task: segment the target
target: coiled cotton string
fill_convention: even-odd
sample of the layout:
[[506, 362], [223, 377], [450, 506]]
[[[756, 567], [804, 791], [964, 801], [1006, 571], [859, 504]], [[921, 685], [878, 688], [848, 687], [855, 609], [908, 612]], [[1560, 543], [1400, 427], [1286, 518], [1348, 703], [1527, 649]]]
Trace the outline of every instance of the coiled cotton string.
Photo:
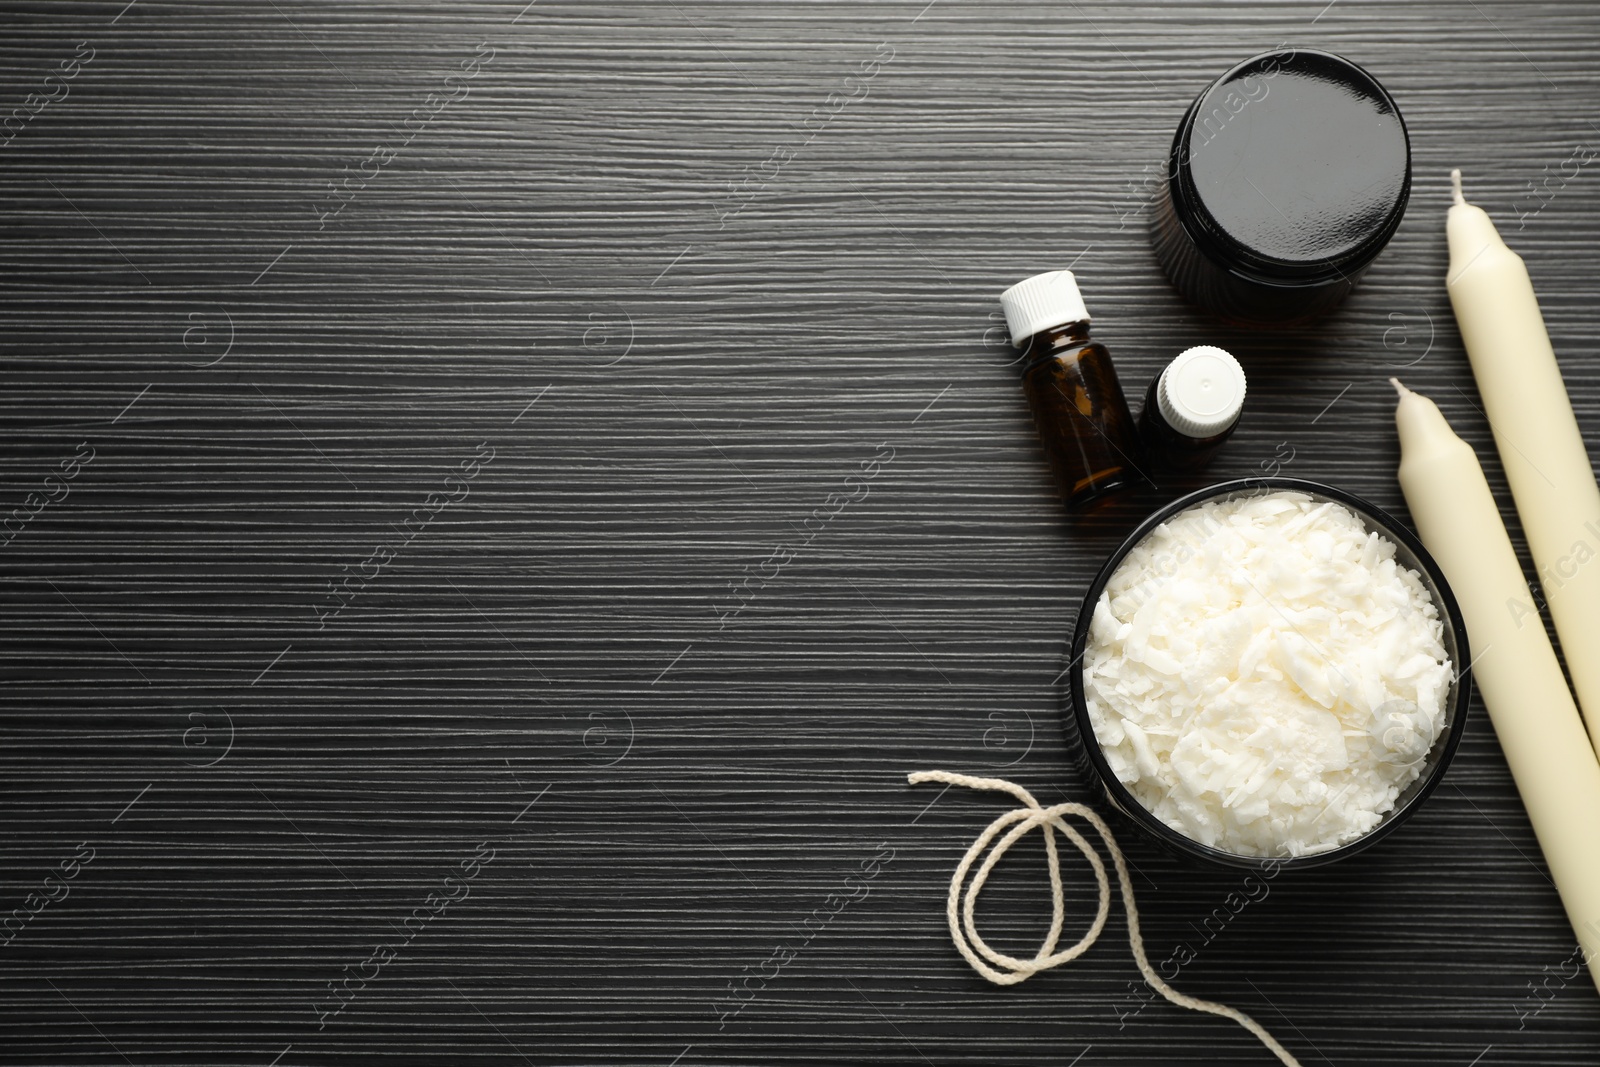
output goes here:
[[[1093, 826], [1110, 853], [1117, 872], [1127, 918], [1130, 949], [1147, 984], [1177, 1006], [1230, 1018], [1252, 1033], [1288, 1067], [1301, 1067], [1298, 1061], [1250, 1016], [1229, 1006], [1183, 995], [1161, 979], [1150, 964], [1144, 948], [1134, 896], [1125, 859], [1107, 825], [1090, 807], [1070, 801], [1043, 808], [1024, 787], [1002, 779], [982, 778], [936, 770], [909, 774], [910, 785], [933, 782], [1008, 793], [1026, 805], [997, 817], [977, 838], [957, 867], [951, 882], [947, 908], [948, 925], [956, 947], [976, 972], [997, 985], [1011, 985], [1080, 956], [1095, 943], [1103, 929], [1109, 912], [1111, 893], [1105, 865], [1091, 843], [1062, 817], [1069, 815], [1081, 817]], [[1052, 920], [1043, 944], [1032, 959], [1023, 960], [997, 952], [985, 943], [975, 928], [974, 914], [977, 897], [995, 865], [1016, 842], [1035, 828], [1043, 830], [1052, 894]], [[1064, 898], [1055, 834], [1061, 832], [1087, 859], [1095, 874], [1099, 892], [1098, 912], [1091, 927], [1077, 944], [1055, 952], [1064, 922]], [[963, 898], [962, 888], [974, 863], [987, 851]]]

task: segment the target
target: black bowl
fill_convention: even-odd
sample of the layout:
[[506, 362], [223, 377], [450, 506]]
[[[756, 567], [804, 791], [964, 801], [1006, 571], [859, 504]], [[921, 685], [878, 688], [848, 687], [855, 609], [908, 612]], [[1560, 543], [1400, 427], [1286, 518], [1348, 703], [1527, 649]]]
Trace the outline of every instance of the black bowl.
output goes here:
[[[1098, 781], [1111, 805], [1156, 839], [1182, 854], [1227, 867], [1258, 869], [1272, 863], [1279, 869], [1316, 867], [1347, 857], [1375, 844], [1402, 823], [1436, 787], [1459, 745], [1466, 718], [1470, 685], [1465, 663], [1470, 663], [1467, 632], [1457, 604], [1437, 564], [1408, 529], [1384, 511], [1340, 489], [1307, 480], [1267, 476], [1225, 482], [1191, 493], [1161, 508], [1139, 525], [1109, 558], [1090, 585], [1081, 607], [1068, 654], [1070, 707], [1064, 717], [1069, 751], [1090, 781]], [[1081, 665], [1096, 604], [1109, 579], [1128, 553], [1155, 528], [1180, 512], [1206, 501], [1291, 490], [1345, 506], [1396, 547], [1395, 562], [1417, 572], [1440, 614], [1443, 625], [1443, 645], [1457, 672], [1445, 700], [1445, 721], [1418, 777], [1399, 794], [1392, 809], [1368, 832], [1336, 848], [1310, 855], [1273, 857], [1234, 854], [1197, 842], [1159, 820], [1116, 777], [1099, 746], [1087, 710]]]

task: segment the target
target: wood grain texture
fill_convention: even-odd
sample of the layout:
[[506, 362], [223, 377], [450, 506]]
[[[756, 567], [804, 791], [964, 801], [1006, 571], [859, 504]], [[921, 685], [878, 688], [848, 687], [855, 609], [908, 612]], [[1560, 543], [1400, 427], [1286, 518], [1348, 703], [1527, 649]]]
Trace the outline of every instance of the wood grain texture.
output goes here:
[[[1149, 491], [1076, 528], [1063, 523], [995, 326], [1002, 287], [1070, 261], [1131, 392], [1182, 346], [1217, 342], [1239, 353], [1252, 379], [1249, 411], [1211, 476], [1283, 471], [1338, 484], [1402, 514], [1388, 374], [1432, 395], [1478, 451], [1515, 522], [1441, 282], [1450, 166], [1529, 262], [1591, 451], [1600, 450], [1600, 172], [1560, 170], [1577, 145], [1595, 148], [1600, 12], [1588, 3], [792, 3], [108, 2], [4, 3], [0, 116], [42, 91], [57, 94], [0, 149], [0, 490], [9, 513], [86, 443], [94, 458], [1, 549], [4, 707], [0, 768], [0, 916], [86, 847], [94, 856], [0, 951], [0, 1062], [19, 1064], [1022, 1064], [1267, 1064], [1269, 1055], [1231, 1023], [1142, 1002], [1119, 914], [1087, 957], [1008, 991], [989, 987], [956, 956], [942, 925], [948, 873], [997, 803], [904, 785], [907, 770], [1005, 773], [1050, 799], [1086, 796], [1061, 750], [1057, 680], [1079, 597], [1122, 530], [1187, 484]], [[1193, 947], [1177, 986], [1249, 1010], [1309, 1064], [1593, 1064], [1600, 1053], [1600, 1003], [1586, 978], [1565, 979], [1574, 944], [1487, 721], [1479, 705], [1446, 784], [1401, 833], [1348, 863], [1280, 880], [1207, 942], [1204, 924], [1239, 877], [1186, 866], [1123, 826], [1154, 960]], [[1332, 49], [1370, 68], [1398, 98], [1413, 136], [1415, 192], [1402, 230], [1347, 306], [1313, 330], [1259, 334], [1221, 329], [1173, 296], [1148, 252], [1139, 191], [1191, 97], [1232, 62], [1282, 42]], [[1030, 952], [1048, 907], [1042, 872], [1019, 861], [1003, 871], [979, 918], [995, 944]], [[865, 462], [886, 454], [866, 492], [815, 533], [801, 524]], [[736, 616], [728, 589], [783, 545], [798, 551]], [[823, 923], [804, 921], [886, 848], [869, 890]], [[865, 93], [818, 129], [806, 117], [877, 59]], [[1080, 863], [1068, 875], [1075, 922], [1092, 913], [1092, 881]], [[64, 92], [44, 77], [89, 50]], [[752, 174], [766, 179], [747, 203], [728, 189]], [[333, 618], [330, 582], [358, 590]], [[728, 1017], [730, 982], [757, 995]]]

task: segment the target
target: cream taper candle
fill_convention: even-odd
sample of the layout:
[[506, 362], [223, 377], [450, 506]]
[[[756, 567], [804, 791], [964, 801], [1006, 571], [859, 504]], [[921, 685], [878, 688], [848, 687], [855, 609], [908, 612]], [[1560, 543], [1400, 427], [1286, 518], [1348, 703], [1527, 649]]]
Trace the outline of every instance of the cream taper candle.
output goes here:
[[1590, 748], [1579, 715], [1543, 625], [1520, 625], [1505, 608], [1508, 600], [1529, 597], [1529, 589], [1475, 452], [1453, 432], [1434, 403], [1393, 381], [1401, 396], [1395, 415], [1402, 451], [1398, 477], [1421, 540], [1442, 570], [1462, 611], [1473, 656], [1472, 675], [1491, 719], [1548, 866], [1595, 981], [1600, 988], [1600, 768]]
[[[1506, 246], [1485, 211], [1463, 200], [1459, 170], [1452, 172], [1455, 202], [1447, 214], [1449, 258], [1448, 291], [1499, 453], [1595, 751], [1600, 755], [1600, 561], [1600, 492], [1523, 260]], [[1522, 626], [1540, 627], [1544, 624], [1532, 597], [1508, 602], [1501, 607]]]

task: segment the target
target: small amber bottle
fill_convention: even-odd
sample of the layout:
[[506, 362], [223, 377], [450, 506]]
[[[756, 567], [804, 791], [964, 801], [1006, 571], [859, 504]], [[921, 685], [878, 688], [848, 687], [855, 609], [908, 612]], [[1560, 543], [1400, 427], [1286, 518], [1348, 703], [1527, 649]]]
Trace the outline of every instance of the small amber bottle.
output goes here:
[[1236, 427], [1246, 394], [1246, 378], [1237, 360], [1226, 350], [1212, 346], [1195, 346], [1184, 351], [1150, 382], [1137, 424], [1145, 456], [1157, 470], [1188, 472], [1197, 471], [1208, 463]]
[[1070, 511], [1080, 511], [1110, 493], [1143, 480], [1139, 464], [1139, 446], [1134, 423], [1106, 347], [1088, 337], [1090, 318], [1072, 273], [1064, 270], [1037, 275], [1011, 286], [1000, 298], [1013, 344], [1023, 351], [1021, 381], [1042, 445], [1064, 503]]

